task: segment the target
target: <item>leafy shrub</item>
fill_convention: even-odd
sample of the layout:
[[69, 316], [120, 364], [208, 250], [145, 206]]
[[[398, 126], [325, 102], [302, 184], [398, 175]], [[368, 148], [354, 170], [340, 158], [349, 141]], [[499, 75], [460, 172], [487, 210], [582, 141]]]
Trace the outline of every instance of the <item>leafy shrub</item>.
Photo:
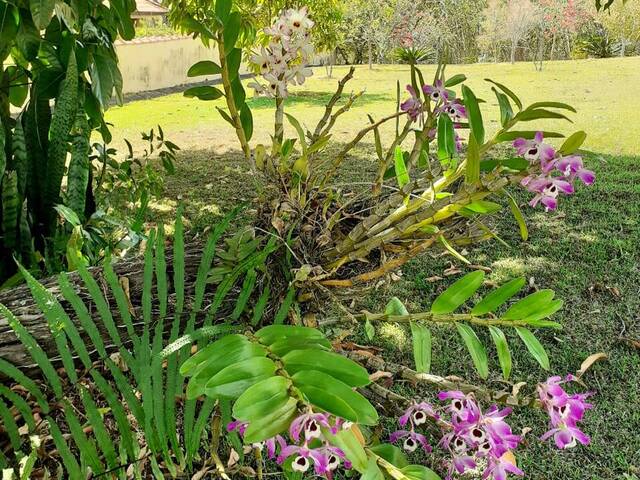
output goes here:
[[620, 49], [620, 45], [615, 42], [610, 36], [606, 28], [599, 24], [596, 24], [578, 36], [575, 43], [574, 50], [580, 57], [608, 58], [619, 55]]
[[424, 48], [408, 47], [398, 47], [393, 53], [393, 58], [400, 63], [411, 64], [426, 63], [434, 60], [436, 55], [433, 50]]

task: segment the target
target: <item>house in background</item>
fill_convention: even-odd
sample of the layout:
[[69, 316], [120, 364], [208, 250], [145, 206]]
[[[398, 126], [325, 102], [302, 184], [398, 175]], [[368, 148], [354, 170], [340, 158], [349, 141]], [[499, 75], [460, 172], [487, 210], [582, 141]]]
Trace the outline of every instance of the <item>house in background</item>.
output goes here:
[[159, 1], [151, 0], [136, 0], [136, 9], [131, 16], [134, 20], [136, 25], [144, 24], [149, 26], [154, 25], [162, 25], [166, 23], [167, 17], [169, 11], [161, 5]]

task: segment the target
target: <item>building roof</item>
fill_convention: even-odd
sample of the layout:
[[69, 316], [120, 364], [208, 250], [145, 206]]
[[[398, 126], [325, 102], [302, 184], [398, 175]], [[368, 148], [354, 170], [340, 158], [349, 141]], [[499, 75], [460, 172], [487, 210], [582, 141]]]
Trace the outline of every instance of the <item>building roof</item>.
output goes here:
[[157, 2], [153, 0], [136, 0], [136, 9], [133, 13], [132, 17], [147, 16], [159, 16], [168, 14], [168, 9], [165, 8]]

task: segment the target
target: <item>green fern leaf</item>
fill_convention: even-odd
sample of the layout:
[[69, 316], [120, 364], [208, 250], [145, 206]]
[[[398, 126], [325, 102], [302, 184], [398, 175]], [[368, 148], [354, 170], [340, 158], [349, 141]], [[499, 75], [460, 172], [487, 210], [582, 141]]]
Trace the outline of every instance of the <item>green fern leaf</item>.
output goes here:
[[62, 382], [55, 368], [44, 351], [15, 315], [10, 311], [4, 305], [0, 304], [0, 313], [7, 319], [8, 323], [22, 344], [24, 345], [34, 361], [40, 368], [57, 398], [62, 398], [63, 394]]

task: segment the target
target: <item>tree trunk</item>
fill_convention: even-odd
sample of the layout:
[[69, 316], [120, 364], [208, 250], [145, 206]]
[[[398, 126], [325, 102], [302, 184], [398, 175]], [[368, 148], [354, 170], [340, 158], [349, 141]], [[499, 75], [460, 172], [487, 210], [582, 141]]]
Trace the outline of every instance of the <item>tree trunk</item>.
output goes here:
[[372, 43], [370, 40], [368, 43], [368, 59], [369, 69], [372, 70], [372, 65], [373, 61], [372, 56]]
[[621, 46], [620, 53], [620, 57], [624, 57], [625, 55], [626, 40], [623, 36], [621, 39]]
[[516, 53], [517, 43], [516, 41], [512, 41], [511, 47], [510, 60], [511, 64], [513, 64], [515, 63], [515, 59]]
[[[58, 356], [56, 346], [45, 318], [33, 299], [27, 286], [23, 285], [0, 293], [0, 302], [8, 308], [15, 315], [52, 360]], [[128, 283], [128, 294], [133, 310], [132, 315], [134, 323], [143, 316], [141, 312], [144, 264], [140, 257], [120, 262], [114, 265], [114, 270], [121, 282]], [[21, 368], [30, 368], [34, 363], [27, 350], [14, 334], [6, 319], [0, 316], [0, 357]], [[197, 271], [201, 261], [203, 245], [198, 243], [187, 245], [185, 256], [185, 309], [186, 313], [192, 297]], [[77, 273], [69, 274], [72, 285], [87, 307], [106, 345], [111, 345], [110, 337], [84, 284]], [[101, 267], [94, 267], [89, 270], [100, 286], [109, 304], [123, 342], [128, 339], [126, 329], [117, 313], [117, 305], [102, 271]], [[57, 277], [42, 279], [41, 283], [58, 298], [85, 340], [86, 345], [91, 346], [91, 341], [82, 328], [73, 309], [60, 293]], [[171, 285], [173, 277], [173, 255], [168, 251], [167, 258], [167, 278]], [[174, 297], [170, 297], [168, 311], [165, 321], [169, 329], [173, 316]]]

